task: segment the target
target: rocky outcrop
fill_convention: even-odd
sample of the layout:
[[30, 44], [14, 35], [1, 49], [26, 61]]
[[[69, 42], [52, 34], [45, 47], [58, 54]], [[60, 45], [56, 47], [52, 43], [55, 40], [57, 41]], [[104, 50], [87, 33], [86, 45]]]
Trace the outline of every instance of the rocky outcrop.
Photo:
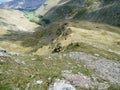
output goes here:
[[66, 55], [76, 60], [81, 60], [85, 62], [86, 66], [86, 67], [90, 69], [90, 68], [95, 70], [95, 74], [99, 77], [104, 80], [107, 80], [114, 84], [120, 84], [120, 70], [119, 66], [120, 68], [120, 64], [119, 62], [115, 62], [115, 61], [104, 58], [102, 58], [98, 56], [99, 57], [95, 56], [94, 56], [87, 54], [79, 52], [73, 52], [69, 53]]
[[[97, 88], [97, 90], [107, 90], [110, 86], [111, 85], [120, 85], [120, 63], [116, 61], [107, 59], [99, 56], [98, 54], [92, 55], [81, 52], [69, 52], [71, 53], [64, 54], [53, 54], [51, 55], [47, 58], [45, 59], [47, 60], [55, 58], [56, 55], [61, 59], [66, 58], [64, 57], [69, 57], [73, 59], [73, 60], [80, 61], [84, 62], [84, 66], [86, 69], [87, 70], [92, 70], [92, 74], [89, 76], [90, 75], [86, 75], [78, 71], [77, 73], [74, 73], [73, 70], [65, 70], [61, 71], [61, 74], [64, 78], [65, 79], [64, 82], [61, 82], [61, 80], [56, 81], [51, 85], [49, 86], [50, 90], [56, 90], [58, 89], [53, 89], [57, 87], [56, 85], [60, 85], [58, 87], [67, 83], [68, 83], [74, 86], [75, 87], [85, 88], [88, 89], [93, 90]], [[76, 67], [79, 68], [83, 68], [81, 67]]]
[[53, 85], [50, 85], [48, 90], [76, 90], [72, 85], [68, 83], [64, 80], [62, 80], [56, 79], [56, 80]]
[[[72, 85], [76, 87], [84, 88], [92, 90], [94, 90], [96, 86], [98, 89], [99, 90], [106, 90], [110, 85], [109, 86], [108, 82], [100, 82], [91, 80], [91, 78], [79, 72], [78, 74], [74, 74], [70, 71], [67, 70], [63, 71], [62, 70], [62, 75], [67, 81], [71, 82]], [[95, 76], [93, 77], [94, 76], [90, 76], [93, 78], [97, 78]]]

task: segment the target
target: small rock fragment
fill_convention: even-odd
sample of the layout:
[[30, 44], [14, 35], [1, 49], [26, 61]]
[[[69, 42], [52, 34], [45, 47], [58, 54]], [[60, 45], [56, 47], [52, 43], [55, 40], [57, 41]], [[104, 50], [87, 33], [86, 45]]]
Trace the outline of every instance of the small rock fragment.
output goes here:
[[18, 59], [14, 61], [18, 64], [25, 64], [25, 62]]
[[34, 82], [36, 83], [34, 84], [40, 85], [44, 82], [42, 80], [38, 80]]
[[75, 87], [74, 87], [70, 84], [66, 83], [65, 80], [59, 80], [59, 79], [55, 81], [53, 85], [50, 85], [48, 90], [76, 90]]

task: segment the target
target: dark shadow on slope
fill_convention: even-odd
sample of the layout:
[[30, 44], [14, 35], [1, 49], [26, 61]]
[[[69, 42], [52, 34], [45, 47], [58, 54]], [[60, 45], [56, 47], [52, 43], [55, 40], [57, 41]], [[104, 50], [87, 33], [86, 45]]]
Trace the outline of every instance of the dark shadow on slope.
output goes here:
[[62, 0], [57, 3], [59, 4], [67, 2], [64, 0]]
[[73, 17], [78, 20], [79, 19], [80, 20], [84, 20], [96, 22], [104, 23], [112, 25], [119, 26], [120, 28], [120, 5], [119, 7], [116, 3], [116, 5], [108, 6], [105, 7], [95, 11], [94, 12], [86, 13], [85, 14], [81, 16], [79, 13], [75, 15], [77, 16]]
[[9, 26], [13, 27], [17, 25], [13, 24], [9, 24], [3, 21], [0, 21], [0, 25], [3, 26]]
[[26, 38], [30, 36], [32, 34], [29, 32], [27, 32], [19, 30], [8, 30], [8, 33], [0, 36], [0, 41], [22, 41]]
[[[77, 3], [80, 5], [78, 6], [72, 2], [72, 0], [60, 6], [56, 6], [51, 9], [46, 13], [44, 17], [51, 20], [52, 22], [62, 19], [71, 19], [84, 20], [88, 21], [97, 22], [104, 23], [116, 26], [119, 26], [120, 28], [120, 2], [116, 0], [114, 1], [110, 1], [108, 2], [110, 3], [106, 4], [105, 5], [106, 1], [104, 2], [101, 1], [100, 8], [102, 8], [92, 12], [87, 12], [90, 10], [86, 7], [90, 7], [88, 6], [91, 5], [88, 1], [88, 3], [83, 2], [85, 3], [81, 2], [83, 3]], [[73, 18], [69, 18], [72, 16], [74, 16]], [[78, 0], [73, 1], [76, 2], [74, 1], [78, 2]], [[111, 4], [112, 3], [114, 4]]]
[[1, 17], [0, 18], [1, 19], [5, 20], [5, 18]]
[[[19, 45], [20, 44], [22, 45], [20, 46], [27, 47], [32, 47], [33, 50], [34, 48], [37, 44], [37, 42], [35, 42], [39, 39], [35, 39], [33, 36], [33, 33], [31, 32], [22, 31], [18, 30], [14, 31], [16, 30], [8, 30], [7, 34], [1, 35], [0, 36], [0, 41], [4, 41], [7, 42], [11, 41], [11, 42], [16, 44], [17, 46], [17, 42], [20, 41]], [[9, 47], [9, 46], [8, 45], [8, 47]]]
[[15, 42], [20, 41], [21, 42], [21, 46], [26, 47], [30, 47], [34, 48], [37, 44], [38, 42], [38, 38], [37, 40], [34, 36], [33, 38], [33, 33], [31, 32], [22, 31], [18, 30], [8, 30], [7, 34], [1, 35], [0, 36], [0, 41], [6, 41], [6, 42], [10, 41], [14, 43], [17, 43]]
[[51, 44], [53, 41], [54, 40], [60, 36], [62, 34], [63, 34], [65, 29], [63, 28], [65, 27], [63, 22], [63, 24], [57, 23], [53, 23], [55, 24], [52, 24], [47, 27], [45, 28], [47, 29], [41, 29], [40, 27], [36, 28], [34, 33], [22, 31], [18, 30], [19, 31], [8, 30], [10, 31], [6, 34], [0, 36], [0, 41], [12, 41], [13, 43], [19, 41], [21, 41], [21, 45], [24, 47], [32, 47], [33, 50], [32, 51], [34, 52], [38, 50], [38, 49], [43, 47], [44, 46]]
[[[69, 2], [62, 4], [64, 5], [59, 5], [52, 8], [44, 15], [44, 17], [51, 20], [52, 21], [56, 21], [61, 19], [65, 19], [65, 18], [70, 16], [73, 12], [75, 10], [81, 7], [82, 7], [82, 6], [85, 2], [78, 0], [73, 0], [75, 1], [71, 0]], [[59, 1], [59, 3], [60, 3], [60, 2]], [[79, 3], [78, 4], [78, 2], [79, 2]], [[79, 4], [80, 4], [80, 5], [79, 6]]]
[[100, 0], [101, 2], [101, 6], [103, 6], [115, 3], [120, 3], [120, 0]]

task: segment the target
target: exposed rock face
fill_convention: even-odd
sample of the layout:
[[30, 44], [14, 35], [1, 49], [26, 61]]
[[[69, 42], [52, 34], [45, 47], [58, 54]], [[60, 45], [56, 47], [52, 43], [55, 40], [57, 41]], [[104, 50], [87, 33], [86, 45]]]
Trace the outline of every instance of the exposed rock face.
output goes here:
[[[120, 63], [116, 61], [103, 58], [96, 54], [94, 55], [87, 54], [82, 52], [69, 52], [71, 53], [63, 54], [53, 54], [49, 56], [49, 57], [45, 59], [47, 60], [52, 59], [57, 55], [59, 55], [59, 58], [69, 57], [77, 61], [81, 61], [84, 62], [85, 65], [84, 66], [86, 69], [93, 70], [91, 75], [86, 75], [80, 72], [76, 73], [74, 73], [74, 71], [72, 69], [66, 70], [61, 71], [61, 75], [63, 76], [66, 81], [63, 82], [62, 80], [62, 84], [63, 86], [66, 82], [67, 81], [68, 82], [75, 87], [85, 88], [88, 89], [92, 90], [96, 88], [97, 86], [97, 90], [107, 90], [110, 86], [112, 84], [119, 85], [120, 83]], [[57, 85], [61, 87], [61, 80], [57, 80], [56, 82], [49, 86], [50, 90], [58, 90], [56, 89]], [[80, 68], [82, 67], [78, 67], [76, 68]], [[62, 90], [61, 88], [60, 90]]]
[[[62, 76], [67, 80], [71, 82], [71, 84], [75, 86], [75, 87], [79, 87], [88, 89], [92, 90], [96, 87], [98, 87], [98, 90], [107, 90], [107, 89], [109, 86], [108, 82], [101, 82], [101, 83], [97, 81], [92, 81], [90, 77], [86, 76], [83, 74], [79, 72], [78, 74], [74, 74], [70, 71], [66, 70], [64, 71], [62, 71]], [[92, 78], [97, 78], [94, 76], [92, 76]]]
[[92, 89], [92, 85], [90, 84], [92, 84], [90, 78], [80, 73], [81, 74], [72, 74], [72, 72], [64, 71], [62, 71], [62, 76], [66, 78], [64, 79], [66, 79], [72, 83], [72, 85], [76, 86], [77, 87], [86, 88], [90, 88], [91, 87]]
[[94, 56], [85, 54], [86, 53], [76, 52], [72, 52], [66, 55], [68, 55], [68, 56], [76, 60], [81, 60], [85, 62], [87, 67], [88, 68], [95, 69], [95, 73], [96, 75], [104, 80], [107, 80], [114, 84], [120, 84], [120, 70], [119, 66], [120, 68], [120, 63], [118, 62], [114, 62], [113, 60], [109, 60], [107, 59]]
[[33, 8], [33, 9], [38, 7], [42, 5], [41, 4], [46, 0], [14, 0], [12, 1], [11, 1], [0, 4], [0, 8], [10, 9], [14, 8], [12, 9], [22, 9], [29, 8]]

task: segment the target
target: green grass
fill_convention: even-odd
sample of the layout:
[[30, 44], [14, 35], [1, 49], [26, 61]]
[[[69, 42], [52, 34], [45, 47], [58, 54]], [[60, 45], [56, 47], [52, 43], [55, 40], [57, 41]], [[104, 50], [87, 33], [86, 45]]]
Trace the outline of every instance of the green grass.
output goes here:
[[[48, 86], [54, 81], [54, 79], [58, 78], [63, 79], [63, 77], [61, 75], [61, 71], [66, 70], [72, 70], [74, 74], [80, 72], [86, 75], [90, 76], [92, 72], [91, 70], [86, 70], [86, 68], [84, 68], [84, 63], [79, 61], [76, 61], [66, 57], [64, 57], [61, 59], [57, 56], [56, 55], [51, 58], [51, 59], [45, 59], [46, 55], [45, 57], [35, 56], [14, 57], [14, 59], [13, 59], [1, 64], [0, 67], [1, 74], [0, 75], [0, 90], [13, 90], [13, 88], [20, 88], [20, 90], [25, 90], [27, 84], [30, 83], [30, 87], [29, 90], [47, 90]], [[17, 59], [17, 58], [21, 60], [25, 61], [26, 64], [18, 64], [13, 60]], [[44, 82], [40, 85], [35, 85], [34, 82], [38, 80], [42, 80]], [[34, 61], [30, 59], [35, 58], [37, 59]], [[82, 66], [80, 68], [78, 65], [78, 64]], [[51, 78], [51, 80], [48, 80], [48, 78]], [[76, 67], [77, 68], [72, 68], [72, 67]], [[70, 63], [72, 64], [67, 64]]]
[[111, 85], [108, 89], [109, 90], [120, 90], [120, 86], [118, 85], [113, 85], [115, 84]]
[[114, 53], [115, 52], [111, 52], [98, 48], [94, 47], [91, 45], [84, 43], [80, 42], [82, 43], [75, 43], [71, 45], [70, 45], [65, 49], [65, 53], [66, 52], [74, 51], [72, 52], [76, 51], [79, 52], [83, 52], [94, 55], [95, 54], [99, 54], [101, 56], [112, 60], [113, 59], [114, 61], [115, 57], [118, 61], [120, 60], [120, 56], [119, 55]]
[[74, 74], [78, 74], [76, 73], [80, 72], [87, 76], [91, 76], [93, 74], [94, 70], [91, 70], [84, 66], [86, 64], [82, 61], [78, 61], [77, 63], [79, 63], [74, 67], [73, 72]]
[[78, 8], [76, 15], [73, 17], [76, 19], [80, 18], [83, 14], [84, 15], [87, 10], [87, 7], [83, 7], [79, 9]]
[[37, 16], [34, 12], [25, 12], [25, 16], [32, 22], [39, 23], [40, 19], [38, 14]]
[[42, 16], [35, 14], [37, 13], [31, 12], [25, 12], [25, 15], [30, 21], [35, 23], [44, 27], [51, 23], [49, 19], [47, 19]]
[[12, 90], [12, 88], [10, 88], [10, 86], [6, 84], [7, 85], [2, 86], [4, 85], [0, 85], [0, 90]]

